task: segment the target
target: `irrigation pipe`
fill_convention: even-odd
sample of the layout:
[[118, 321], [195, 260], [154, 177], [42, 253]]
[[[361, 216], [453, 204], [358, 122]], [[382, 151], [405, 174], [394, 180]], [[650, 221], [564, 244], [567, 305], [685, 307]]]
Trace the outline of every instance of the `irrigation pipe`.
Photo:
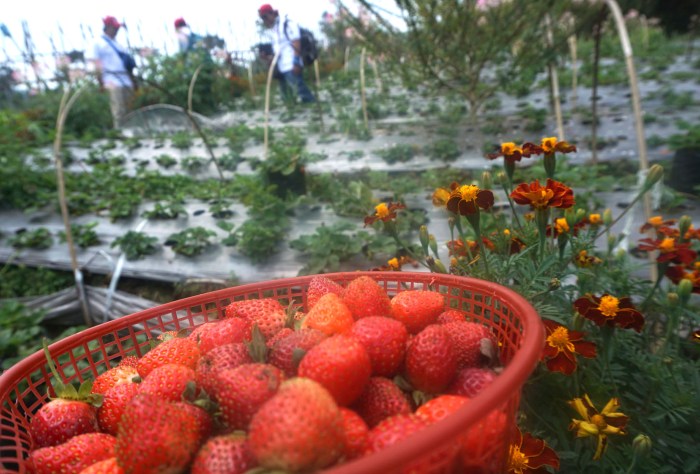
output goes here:
[[272, 60], [268, 72], [266, 84], [264, 119], [264, 140], [263, 159], [267, 160], [268, 156], [269, 138], [269, 134], [268, 130], [269, 126], [270, 93], [274, 69], [277, 67], [277, 63], [279, 56], [279, 51], [277, 51]]
[[87, 302], [83, 281], [83, 275], [78, 265], [76, 252], [71, 231], [70, 218], [67, 203], [65, 189], [65, 182], [63, 170], [63, 164], [60, 152], [62, 143], [62, 138], [65, 121], [70, 110], [78, 98], [85, 91], [86, 85], [78, 89], [69, 99], [70, 90], [66, 90], [62, 97], [56, 124], [56, 136], [54, 140], [53, 152], [56, 165], [57, 182], [59, 203], [66, 236], [66, 240], [68, 247], [79, 299], [83, 313], [84, 322], [88, 327], [93, 325], [92, 320]]
[[363, 115], [365, 129], [369, 131], [368, 120], [368, 116], [366, 98], [365, 75], [365, 64], [366, 48], [363, 47], [361, 52], [360, 63], [360, 75], [361, 95], [361, 99]]
[[[548, 67], [550, 75], [552, 95], [553, 102], [556, 121], [557, 132], [558, 140], [564, 141], [565, 137], [562, 114], [557, 70], [553, 61], [549, 61]], [[550, 16], [548, 13], [545, 17], [546, 35], [548, 47], [553, 48], [553, 35]]]

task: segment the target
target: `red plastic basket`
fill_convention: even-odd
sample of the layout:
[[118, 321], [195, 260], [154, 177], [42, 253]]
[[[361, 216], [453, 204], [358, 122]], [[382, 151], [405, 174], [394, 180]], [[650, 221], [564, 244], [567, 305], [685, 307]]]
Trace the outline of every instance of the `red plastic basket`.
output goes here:
[[[356, 277], [366, 275], [376, 280], [391, 296], [401, 291], [412, 289], [428, 289], [444, 293], [449, 306], [465, 311], [470, 319], [490, 327], [497, 336], [505, 369], [493, 383], [461, 410], [401, 443], [376, 454], [324, 471], [335, 474], [386, 474], [421, 459], [428, 459], [468, 430], [473, 429], [493, 410], [503, 411], [508, 427], [513, 423], [520, 399], [521, 388], [538, 361], [542, 348], [544, 332], [541, 320], [532, 306], [512, 290], [487, 281], [449, 275], [401, 272], [354, 272], [323, 275], [345, 286]], [[141, 356], [148, 350], [148, 340], [163, 331], [195, 327], [220, 316], [223, 308], [232, 301], [261, 298], [276, 298], [286, 305], [291, 301], [306, 308], [306, 293], [311, 276], [243, 285], [200, 295], [162, 305], [93, 327], [51, 345], [49, 349], [65, 382], [94, 378], [127, 354]], [[27, 429], [30, 418], [47, 399], [47, 382], [52, 378], [42, 352], [37, 352], [6, 371], [0, 378], [0, 395], [2, 402], [0, 414], [0, 473], [4, 469], [25, 473], [24, 461], [28, 454], [30, 441]], [[477, 447], [478, 455], [474, 461], [482, 466], [479, 472], [504, 472], [510, 432], [506, 432], [496, 443], [482, 436], [483, 446]]]

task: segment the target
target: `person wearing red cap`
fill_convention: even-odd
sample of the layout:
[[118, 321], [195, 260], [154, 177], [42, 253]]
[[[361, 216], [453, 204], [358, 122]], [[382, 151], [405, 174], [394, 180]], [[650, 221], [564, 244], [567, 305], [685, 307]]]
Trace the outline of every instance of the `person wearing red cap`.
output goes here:
[[284, 100], [294, 99], [295, 92], [303, 103], [311, 103], [317, 101], [305, 83], [303, 77], [303, 62], [301, 56], [300, 27], [286, 15], [282, 18], [278, 11], [269, 4], [263, 4], [258, 10], [258, 14], [265, 28], [271, 32], [271, 39], [274, 52], [278, 54], [277, 67], [280, 78], [280, 90]]
[[[94, 62], [100, 89], [108, 91], [110, 99], [110, 106], [115, 128], [119, 128], [121, 120], [131, 107], [136, 86], [136, 82], [133, 73], [133, 58], [127, 53], [126, 49], [116, 42], [115, 38], [122, 25], [114, 16], [105, 16], [103, 20], [103, 34], [96, 43], [94, 50]], [[128, 61], [132, 61], [131, 66]]]
[[179, 17], [174, 21], [174, 25], [176, 32], [178, 41], [179, 51], [181, 53], [185, 53], [197, 47], [204, 47], [203, 40], [201, 36], [192, 32], [189, 26], [183, 18]]

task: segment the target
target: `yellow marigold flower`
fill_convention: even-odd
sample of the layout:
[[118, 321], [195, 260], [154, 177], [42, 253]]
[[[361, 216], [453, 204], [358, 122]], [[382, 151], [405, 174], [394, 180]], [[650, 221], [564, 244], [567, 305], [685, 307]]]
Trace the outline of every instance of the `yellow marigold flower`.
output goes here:
[[541, 142], [541, 147], [545, 153], [550, 153], [554, 152], [556, 147], [557, 141], [557, 137], [550, 137], [546, 138], [543, 138]]
[[516, 434], [514, 442], [510, 445], [507, 469], [507, 474], [523, 474], [528, 472], [539, 473], [548, 472], [544, 466], [548, 465], [558, 470], [560, 464], [558, 456], [554, 450], [546, 444], [544, 440], [534, 437], [528, 433], [522, 434], [520, 430], [516, 427]]
[[555, 219], [555, 227], [557, 234], [568, 233], [570, 229], [569, 225], [566, 218], [559, 218]]
[[511, 233], [509, 229], [505, 229], [504, 228], [503, 233], [506, 237], [508, 237], [512, 234]]
[[393, 270], [400, 270], [401, 268], [401, 266], [398, 259], [395, 257], [387, 261], [388, 266]]
[[591, 436], [597, 438], [597, 446], [593, 459], [598, 460], [604, 453], [607, 447], [607, 435], [626, 435], [625, 427], [628, 421], [628, 417], [621, 412], [618, 412], [619, 406], [619, 402], [617, 398], [612, 398], [605, 406], [602, 411], [599, 412], [592, 403], [588, 395], [584, 394], [583, 398], [576, 398], [568, 403], [577, 412], [581, 419], [573, 419], [568, 429], [576, 432], [576, 437], [587, 437]]
[[603, 295], [601, 299], [598, 309], [603, 315], [610, 318], [614, 318], [616, 316], [619, 309], [619, 299], [615, 297], [608, 295]]
[[438, 206], [445, 206], [450, 197], [450, 190], [443, 188], [437, 188], [433, 194], [432, 199], [433, 205]]
[[659, 249], [662, 253], [666, 253], [671, 252], [675, 250], [675, 239], [673, 238], [664, 238], [660, 243], [658, 247]]
[[375, 214], [377, 218], [381, 219], [386, 218], [389, 214], [389, 209], [386, 203], [381, 203], [376, 206], [375, 207]]
[[593, 213], [589, 215], [589, 221], [591, 225], [599, 225], [602, 221], [602, 219], [601, 214], [597, 213]]

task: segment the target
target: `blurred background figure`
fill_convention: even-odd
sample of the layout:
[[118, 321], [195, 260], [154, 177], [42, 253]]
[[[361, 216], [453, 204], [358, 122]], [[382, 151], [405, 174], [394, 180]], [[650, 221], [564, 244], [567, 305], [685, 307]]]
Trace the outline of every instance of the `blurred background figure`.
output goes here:
[[191, 31], [190, 27], [181, 16], [174, 21], [174, 28], [175, 26], [178, 42], [179, 52], [184, 54], [196, 48], [201, 48], [205, 47], [203, 37]]
[[136, 83], [133, 73], [134, 62], [127, 50], [116, 41], [116, 36], [122, 25], [114, 16], [105, 16], [103, 20], [103, 33], [96, 42], [94, 49], [94, 61], [97, 77], [101, 90], [106, 90], [109, 94], [111, 111], [115, 128], [119, 127], [122, 118], [131, 108], [136, 87]]

